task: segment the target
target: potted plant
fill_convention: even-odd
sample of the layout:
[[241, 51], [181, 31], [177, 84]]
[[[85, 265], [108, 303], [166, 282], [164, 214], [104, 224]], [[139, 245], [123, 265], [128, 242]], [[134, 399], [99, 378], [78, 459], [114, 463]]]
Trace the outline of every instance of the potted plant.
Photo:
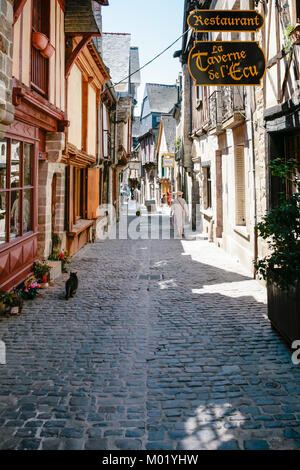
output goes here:
[[62, 272], [65, 273], [67, 272], [66, 268], [66, 264], [70, 264], [71, 262], [71, 258], [69, 256], [68, 252], [65, 250], [61, 250], [59, 257], [61, 261], [62, 265]]
[[270, 166], [273, 175], [279, 177], [284, 183], [288, 183], [290, 188], [289, 195], [281, 192], [279, 204], [270, 211], [257, 226], [258, 233], [268, 243], [269, 253], [264, 258], [257, 261], [255, 265], [259, 277], [267, 280], [268, 300], [268, 315], [272, 324], [291, 345], [293, 341], [300, 338], [300, 222], [300, 183], [297, 177], [297, 163], [291, 159], [286, 163], [280, 159], [276, 159]]
[[41, 50], [41, 55], [46, 58], [49, 59], [51, 58], [55, 50], [55, 48], [49, 41], [47, 45], [45, 48], [46, 49]]
[[23, 299], [27, 300], [31, 300], [35, 298], [37, 295], [41, 287], [41, 286], [39, 283], [35, 282], [29, 282], [27, 285], [26, 283], [22, 291], [22, 295]]
[[9, 294], [8, 292], [0, 290], [0, 314], [7, 314], [9, 309], [7, 303], [7, 298]]
[[44, 50], [47, 46], [49, 41], [48, 37], [44, 34], [39, 32], [33, 32], [32, 35], [32, 45], [38, 50]]
[[4, 304], [7, 306], [7, 310], [10, 314], [14, 315], [18, 315], [22, 310], [23, 302], [19, 295], [15, 292], [13, 291], [11, 292], [5, 292], [3, 299]]
[[57, 248], [59, 249], [54, 250], [54, 252], [49, 256], [49, 260], [60, 261], [61, 261], [62, 268], [62, 272], [65, 273], [67, 272], [66, 268], [66, 264], [70, 264], [72, 261], [72, 260], [67, 251]]
[[290, 32], [289, 31], [289, 36], [291, 40], [294, 45], [299, 45], [300, 43], [300, 23], [295, 24], [297, 25], [292, 26]]
[[37, 262], [35, 262], [33, 268], [33, 272], [36, 278], [40, 283], [47, 284], [50, 279], [49, 280], [50, 274], [50, 266], [45, 263]]
[[139, 208], [136, 212], [136, 216], [139, 217], [141, 216], [141, 211]]

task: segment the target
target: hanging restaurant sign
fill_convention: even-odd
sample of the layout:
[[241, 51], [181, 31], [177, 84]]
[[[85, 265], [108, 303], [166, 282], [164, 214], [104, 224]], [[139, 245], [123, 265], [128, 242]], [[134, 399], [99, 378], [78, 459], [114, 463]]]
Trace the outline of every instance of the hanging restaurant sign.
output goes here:
[[163, 168], [175, 168], [175, 157], [172, 155], [165, 154], [163, 157]]
[[195, 43], [189, 54], [188, 65], [189, 71], [194, 80], [196, 85], [238, 85], [242, 86], [247, 85], [259, 85], [266, 71], [266, 59], [263, 51], [259, 46], [259, 42], [249, 41], [244, 42], [234, 41], [229, 42], [217, 41], [200, 41]]
[[196, 32], [216, 32], [220, 31], [241, 32], [254, 32], [259, 30], [264, 24], [264, 18], [261, 14], [254, 10], [195, 10], [190, 13], [187, 21], [189, 26]]

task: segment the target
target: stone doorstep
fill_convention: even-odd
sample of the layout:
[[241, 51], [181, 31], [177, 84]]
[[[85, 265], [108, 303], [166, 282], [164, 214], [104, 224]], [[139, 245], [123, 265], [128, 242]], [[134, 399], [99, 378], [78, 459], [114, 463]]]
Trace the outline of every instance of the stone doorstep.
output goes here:
[[53, 281], [61, 277], [62, 273], [61, 265], [61, 261], [49, 261], [48, 259], [47, 264], [51, 267], [50, 276], [51, 281]]

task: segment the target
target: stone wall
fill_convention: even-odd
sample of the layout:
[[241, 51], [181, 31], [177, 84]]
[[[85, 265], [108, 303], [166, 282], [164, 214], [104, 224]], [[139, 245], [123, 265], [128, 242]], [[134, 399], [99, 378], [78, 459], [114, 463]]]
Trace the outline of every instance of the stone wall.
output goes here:
[[[39, 231], [38, 238], [38, 255], [43, 258], [47, 258], [51, 254], [52, 248], [52, 233], [57, 234], [61, 241], [61, 247], [65, 249], [66, 243], [66, 234], [64, 228], [65, 202], [65, 164], [61, 163], [62, 152], [65, 144], [65, 133], [48, 133], [46, 140], [46, 148], [48, 160], [39, 163], [38, 214], [38, 227]], [[56, 186], [53, 200], [55, 208], [55, 218], [52, 225], [52, 184], [54, 175], [56, 179]]]
[[10, 125], [14, 118], [14, 108], [12, 104], [12, 33], [13, 11], [13, 0], [0, 0], [0, 138], [4, 137], [7, 126]]

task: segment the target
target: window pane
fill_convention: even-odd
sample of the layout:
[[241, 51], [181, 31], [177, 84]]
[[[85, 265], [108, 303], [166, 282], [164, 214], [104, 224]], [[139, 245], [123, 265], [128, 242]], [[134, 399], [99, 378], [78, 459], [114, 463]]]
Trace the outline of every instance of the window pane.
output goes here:
[[24, 234], [32, 230], [32, 190], [25, 190], [24, 192], [23, 207], [23, 232]]
[[1, 192], [0, 195], [0, 245], [6, 242], [6, 215], [7, 197], [7, 193]]
[[24, 186], [28, 186], [32, 185], [32, 152], [33, 146], [32, 144], [24, 143]]
[[11, 194], [11, 198], [10, 219], [10, 239], [13, 239], [19, 236], [20, 236], [20, 191], [12, 191]]
[[21, 143], [13, 140], [12, 142], [11, 149], [11, 188], [15, 188], [20, 186], [20, 159]]
[[1, 141], [0, 142], [0, 189], [2, 189], [6, 188], [6, 178], [7, 158], [7, 140], [5, 139]]

